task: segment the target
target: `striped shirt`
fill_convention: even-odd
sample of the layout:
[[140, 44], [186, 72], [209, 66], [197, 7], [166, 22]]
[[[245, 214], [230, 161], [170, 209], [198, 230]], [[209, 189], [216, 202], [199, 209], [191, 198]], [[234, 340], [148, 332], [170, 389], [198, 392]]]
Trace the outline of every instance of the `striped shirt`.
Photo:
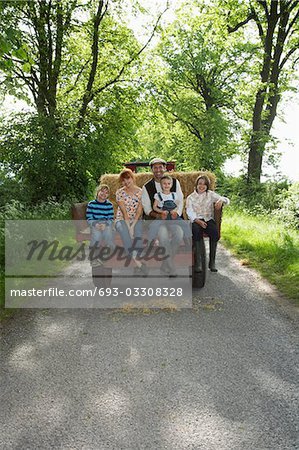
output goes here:
[[98, 223], [107, 223], [107, 220], [108, 221], [112, 222], [114, 218], [114, 211], [112, 203], [108, 200], [103, 201], [105, 202], [100, 202], [96, 199], [91, 201], [90, 201], [87, 206], [86, 214], [86, 218], [89, 224], [89, 225], [93, 225], [93, 226]]

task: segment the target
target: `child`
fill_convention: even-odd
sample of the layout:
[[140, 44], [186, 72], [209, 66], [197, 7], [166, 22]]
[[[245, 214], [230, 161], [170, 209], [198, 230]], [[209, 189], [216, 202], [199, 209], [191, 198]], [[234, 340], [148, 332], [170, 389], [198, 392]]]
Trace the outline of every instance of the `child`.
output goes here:
[[86, 218], [91, 230], [90, 253], [90, 262], [92, 266], [99, 266], [104, 263], [97, 257], [97, 250], [102, 242], [104, 241], [112, 253], [115, 247], [113, 240], [113, 235], [112, 228], [114, 216], [114, 211], [112, 203], [108, 199], [110, 191], [109, 186], [102, 184], [96, 190], [96, 198], [88, 203], [86, 213]]
[[[191, 237], [191, 232], [189, 227], [187, 223], [178, 215], [177, 210], [178, 206], [177, 201], [178, 201], [178, 197], [176, 192], [170, 192], [173, 184], [173, 178], [169, 175], [166, 174], [161, 177], [160, 183], [162, 192], [158, 192], [154, 195], [154, 199], [153, 210], [161, 214], [162, 220], [173, 221], [175, 220], [180, 222], [174, 223], [181, 226], [184, 232], [184, 239], [188, 241]], [[152, 222], [149, 228], [148, 237], [149, 242], [153, 242], [156, 238], [161, 224], [159, 220], [153, 221]]]
[[210, 181], [208, 177], [204, 175], [198, 177], [195, 183], [195, 191], [187, 197], [186, 204], [186, 211], [188, 217], [192, 223], [192, 231], [196, 256], [195, 271], [197, 272], [201, 272], [200, 249], [203, 244], [203, 233], [205, 233], [209, 236], [210, 244], [210, 252], [209, 267], [212, 272], [217, 272], [215, 265], [215, 260], [217, 243], [219, 239], [219, 233], [214, 218], [214, 207], [217, 209], [222, 209], [223, 204], [228, 205], [229, 203], [229, 199], [221, 196], [215, 192], [210, 190]]

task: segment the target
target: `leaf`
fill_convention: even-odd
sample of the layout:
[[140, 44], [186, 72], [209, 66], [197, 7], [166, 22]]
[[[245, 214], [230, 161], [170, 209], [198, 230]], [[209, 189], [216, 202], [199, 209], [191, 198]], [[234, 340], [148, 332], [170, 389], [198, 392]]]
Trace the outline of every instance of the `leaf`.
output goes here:
[[22, 68], [25, 73], [30, 73], [31, 71], [31, 64], [27, 62], [26, 63], [22, 65]]
[[11, 49], [11, 45], [9, 41], [6, 40], [2, 37], [0, 37], [0, 54], [1, 56], [6, 53], [9, 53]]
[[27, 53], [24, 49], [23, 47], [22, 47], [18, 49], [13, 52], [14, 55], [18, 58], [23, 60], [27, 60], [28, 58]]

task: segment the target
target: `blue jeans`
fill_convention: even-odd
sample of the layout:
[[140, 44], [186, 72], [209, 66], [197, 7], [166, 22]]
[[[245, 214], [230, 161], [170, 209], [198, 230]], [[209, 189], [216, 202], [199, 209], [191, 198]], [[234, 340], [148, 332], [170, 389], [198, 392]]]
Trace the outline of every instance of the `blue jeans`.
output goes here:
[[148, 238], [149, 242], [157, 238], [159, 231], [160, 226], [166, 226], [171, 232], [174, 228], [179, 227], [181, 227], [183, 231], [183, 237], [186, 238], [191, 238], [192, 234], [189, 223], [185, 221], [180, 217], [176, 218], [178, 219], [170, 219], [172, 220], [166, 222], [159, 220], [154, 220], [150, 223], [148, 233]]
[[183, 238], [183, 230], [178, 223], [174, 220], [170, 228], [167, 226], [169, 222], [166, 225], [165, 221], [160, 221], [159, 219], [160, 225], [158, 233], [159, 245], [165, 248], [166, 253], [165, 254], [170, 256], [174, 256], [176, 254], [180, 244]]
[[116, 222], [115, 226], [121, 237], [124, 247], [125, 251], [127, 255], [131, 253], [131, 249], [133, 244], [134, 239], [134, 248], [138, 249], [143, 248], [143, 242], [142, 235], [143, 229], [142, 224], [142, 220], [138, 220], [135, 225], [134, 230], [133, 239], [132, 239], [129, 232], [127, 224], [125, 220], [121, 220]]
[[112, 225], [106, 225], [104, 230], [99, 230], [97, 229], [93, 226], [89, 227], [91, 228], [91, 236], [90, 247], [94, 247], [95, 246], [99, 247], [104, 241], [106, 245], [106, 246], [110, 247], [112, 250], [115, 248], [114, 239], [112, 228]]

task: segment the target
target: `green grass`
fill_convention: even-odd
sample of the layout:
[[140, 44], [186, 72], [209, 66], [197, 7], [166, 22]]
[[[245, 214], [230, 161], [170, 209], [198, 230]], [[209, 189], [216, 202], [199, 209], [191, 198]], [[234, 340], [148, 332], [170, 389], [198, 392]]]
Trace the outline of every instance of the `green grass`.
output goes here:
[[289, 228], [270, 217], [264, 216], [251, 216], [239, 211], [230, 210], [224, 215], [221, 231], [221, 239], [226, 247], [227, 247], [237, 256], [250, 266], [256, 269], [290, 299], [299, 306], [299, 232]]
[[[34, 207], [29, 207], [19, 202], [15, 201], [4, 207], [0, 208], [0, 319], [12, 315], [14, 310], [4, 308], [5, 302], [5, 261], [4, 250], [5, 252], [4, 243], [4, 227], [5, 219], [22, 220], [65, 220], [70, 219], [70, 210], [71, 202], [65, 202], [60, 204], [50, 201], [44, 202], [44, 203]], [[73, 236], [67, 235], [61, 236], [61, 245], [67, 245], [73, 242], [75, 231]], [[67, 264], [67, 262], [62, 262], [56, 261], [55, 264], [56, 271], [59, 263], [62, 270]], [[50, 276], [51, 270], [49, 263], [47, 269]]]

